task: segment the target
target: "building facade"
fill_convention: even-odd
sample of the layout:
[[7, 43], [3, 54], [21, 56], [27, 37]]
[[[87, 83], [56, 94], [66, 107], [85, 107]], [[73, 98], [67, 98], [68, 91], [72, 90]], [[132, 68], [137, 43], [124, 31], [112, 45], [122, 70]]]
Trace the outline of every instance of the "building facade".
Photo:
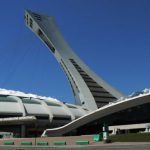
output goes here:
[[107, 83], [100, 77], [95, 74], [74, 52], [64, 39], [56, 24], [56, 23], [53, 17], [51, 17], [30, 11], [31, 10], [26, 10], [25, 13], [25, 20], [26, 24], [44, 43], [49, 49], [55, 57], [61, 66], [65, 73], [71, 86], [76, 102], [75, 104], [80, 105], [90, 110], [94, 110], [103, 106], [109, 103], [118, 99], [123, 96], [122, 94]]
[[29, 137], [40, 136], [43, 132], [43, 136], [60, 135], [64, 135], [69, 134], [73, 132], [77, 134], [86, 134], [95, 133], [99, 132], [100, 128], [105, 123], [112, 125], [130, 124], [141, 123], [145, 123], [149, 122], [150, 118], [150, 90], [142, 92], [129, 97], [123, 98], [125, 96], [122, 94], [107, 83], [100, 77], [95, 74], [81, 59], [77, 56], [66, 42], [63, 37], [59, 30], [53, 17], [37, 13], [27, 10], [25, 13], [25, 20], [26, 24], [44, 43], [49, 49], [55, 57], [62, 68], [67, 77], [72, 89], [74, 96], [76, 100], [75, 105], [61, 102], [57, 100], [47, 97], [43, 97], [31, 94], [27, 94], [20, 92], [11, 91], [0, 89], [0, 130], [4, 132], [13, 132], [15, 136], [22, 137]]
[[31, 94], [27, 94], [20, 92], [13, 91], [2, 89], [0, 89], [0, 131], [13, 132], [15, 136], [24, 137], [40, 136], [45, 129], [48, 128], [52, 128], [62, 126], [90, 112], [86, 109], [83, 108], [83, 107], [67, 103], [63, 103], [55, 99], [48, 97], [43, 97]]

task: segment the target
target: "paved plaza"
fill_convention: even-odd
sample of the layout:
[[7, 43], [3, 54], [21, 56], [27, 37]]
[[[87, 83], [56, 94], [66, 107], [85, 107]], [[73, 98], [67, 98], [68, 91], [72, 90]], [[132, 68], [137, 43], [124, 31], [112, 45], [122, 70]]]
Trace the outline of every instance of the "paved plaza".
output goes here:
[[108, 144], [104, 144], [93, 146], [74, 146], [76, 145], [72, 146], [64, 146], [43, 147], [28, 146], [24, 147], [12, 146], [0, 146], [0, 150], [86, 150], [84, 149], [89, 150], [97, 150], [101, 149], [102, 150], [130, 150], [149, 150], [150, 148], [150, 143], [146, 142], [148, 143], [132, 143], [128, 142], [130, 143], [116, 143]]

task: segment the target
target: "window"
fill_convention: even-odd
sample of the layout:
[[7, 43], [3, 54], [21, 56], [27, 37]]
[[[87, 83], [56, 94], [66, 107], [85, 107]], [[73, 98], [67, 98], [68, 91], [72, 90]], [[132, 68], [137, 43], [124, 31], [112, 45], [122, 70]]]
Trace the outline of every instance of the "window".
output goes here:
[[72, 108], [77, 109], [75, 106], [68, 104], [66, 104], [68, 108]]
[[28, 23], [28, 14], [26, 19], [27, 21], [27, 25]]
[[60, 107], [62, 105], [55, 103], [51, 102], [47, 102], [45, 103], [49, 106], [55, 106]]
[[83, 105], [86, 103], [83, 101], [82, 104]]
[[47, 40], [47, 38], [39, 28], [38, 33], [39, 37], [43, 40], [48, 47], [52, 52], [53, 53], [55, 53], [55, 49], [53, 45]]
[[39, 102], [31, 99], [25, 98], [27, 99], [22, 99], [22, 102], [28, 104], [42, 104]]
[[0, 102], [16, 102], [18, 101], [7, 97], [1, 96], [0, 97]]
[[33, 21], [30, 17], [30, 26], [32, 29], [33, 25]]
[[36, 116], [37, 119], [44, 120], [48, 120], [49, 118], [49, 116]]
[[41, 21], [41, 16], [39, 14], [33, 13], [31, 13], [35, 16], [33, 17], [39, 21]]
[[64, 120], [68, 121], [66, 120], [70, 121], [71, 119], [71, 117], [69, 116], [64, 116], [58, 117], [60, 116], [55, 116], [54, 115], [53, 120]]

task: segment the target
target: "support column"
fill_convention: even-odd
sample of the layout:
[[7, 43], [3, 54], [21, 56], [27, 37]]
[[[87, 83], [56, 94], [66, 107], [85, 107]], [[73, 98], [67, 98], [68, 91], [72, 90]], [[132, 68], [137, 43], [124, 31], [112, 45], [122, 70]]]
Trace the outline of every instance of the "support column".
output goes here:
[[24, 138], [25, 137], [25, 133], [26, 133], [25, 130], [26, 132], [26, 128], [25, 125], [21, 125], [21, 138]]
[[107, 140], [109, 136], [109, 132], [108, 125], [104, 123], [103, 128], [103, 139], [106, 140]]
[[113, 128], [113, 130], [112, 134], [115, 135], [116, 135], [116, 128]]

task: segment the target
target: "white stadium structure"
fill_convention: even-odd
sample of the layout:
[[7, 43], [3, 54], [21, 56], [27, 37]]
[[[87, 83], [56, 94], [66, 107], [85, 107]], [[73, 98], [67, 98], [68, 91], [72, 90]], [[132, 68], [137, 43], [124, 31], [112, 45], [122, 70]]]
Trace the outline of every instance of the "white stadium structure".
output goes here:
[[20, 92], [2, 89], [0, 89], [0, 130], [2, 131], [13, 132], [15, 136], [21, 137], [46, 136], [52, 136], [75, 135], [99, 133], [102, 129], [104, 123], [110, 126], [126, 125], [141, 124], [146, 124], [150, 122], [150, 90], [146, 89], [140, 92], [133, 93], [132, 95], [126, 97], [120, 92], [114, 88], [97, 75], [77, 56], [66, 42], [63, 37], [59, 30], [53, 17], [33, 12], [29, 10], [25, 10], [25, 22], [27, 26], [32, 31], [37, 35], [40, 39], [49, 49], [59, 63], [68, 79], [75, 98], [75, 105], [62, 102], [52, 98], [48, 97], [44, 97], [32, 94], [27, 94]]
[[[86, 109], [76, 105], [65, 103], [65, 104], [55, 99], [48, 97], [44, 97], [32, 94], [26, 94], [22, 92], [10, 90], [0, 89], [0, 121], [1, 131], [6, 131], [13, 132], [19, 136], [34, 136], [41, 135], [41, 134], [45, 128], [46, 127], [56, 127], [61, 126], [70, 122], [90, 112]], [[25, 131], [25, 125], [26, 127], [26, 134]]]

